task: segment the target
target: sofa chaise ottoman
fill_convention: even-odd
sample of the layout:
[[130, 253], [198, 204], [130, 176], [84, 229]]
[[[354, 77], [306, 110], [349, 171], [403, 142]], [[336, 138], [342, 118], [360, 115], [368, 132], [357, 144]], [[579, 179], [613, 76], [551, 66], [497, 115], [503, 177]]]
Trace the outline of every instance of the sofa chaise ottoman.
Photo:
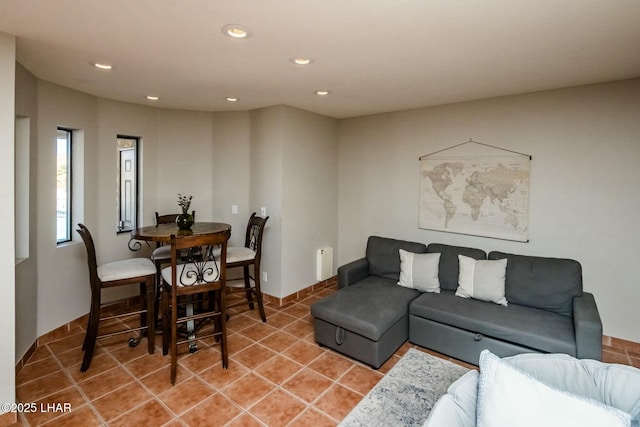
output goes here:
[[311, 313], [314, 318], [315, 340], [320, 344], [361, 361], [377, 369], [408, 339], [409, 327], [408, 313], [409, 303], [420, 295], [420, 291], [397, 286], [400, 269], [399, 249], [417, 253], [426, 253], [426, 245], [418, 243], [372, 236], [367, 240], [366, 257], [342, 266], [338, 269], [339, 291], [311, 305]]

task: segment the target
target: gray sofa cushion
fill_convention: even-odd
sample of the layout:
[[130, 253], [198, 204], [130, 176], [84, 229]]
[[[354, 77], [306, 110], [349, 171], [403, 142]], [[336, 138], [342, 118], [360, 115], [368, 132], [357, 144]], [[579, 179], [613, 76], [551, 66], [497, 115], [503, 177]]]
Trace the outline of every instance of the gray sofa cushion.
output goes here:
[[441, 289], [456, 291], [458, 285], [459, 265], [458, 255], [463, 255], [478, 260], [486, 260], [486, 254], [483, 250], [472, 248], [453, 246], [442, 244], [430, 243], [427, 248], [427, 253], [441, 253], [439, 265], [439, 277]]
[[506, 298], [508, 302], [542, 309], [567, 316], [572, 316], [572, 310], [573, 298], [582, 294], [582, 278], [581, 265], [576, 260], [517, 255], [493, 251], [489, 255], [489, 259], [493, 260], [507, 258], [506, 284], [505, 286]]
[[423, 294], [412, 302], [410, 306], [410, 314], [462, 329], [546, 352], [556, 352], [569, 354], [575, 356], [576, 352], [576, 345], [572, 319], [559, 314], [510, 303], [507, 307], [476, 300], [457, 297], [450, 291], [443, 291], [439, 294]]
[[376, 341], [394, 324], [407, 315], [409, 303], [420, 295], [419, 291], [398, 286], [394, 280], [374, 276], [370, 276], [365, 279], [351, 286], [345, 287], [315, 303], [311, 307], [312, 316], [363, 336], [371, 340]]
[[375, 236], [370, 236], [367, 243], [366, 253], [366, 257], [369, 263], [369, 274], [395, 280], [397, 283], [400, 272], [400, 264], [399, 249], [403, 249], [410, 252], [417, 253], [425, 253], [427, 248], [424, 244]]

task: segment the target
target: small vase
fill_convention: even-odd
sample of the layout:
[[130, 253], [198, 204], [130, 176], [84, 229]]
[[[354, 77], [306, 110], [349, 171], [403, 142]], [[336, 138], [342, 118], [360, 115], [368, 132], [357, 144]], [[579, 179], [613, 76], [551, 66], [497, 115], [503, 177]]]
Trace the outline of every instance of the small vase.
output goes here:
[[194, 219], [192, 215], [188, 213], [181, 213], [183, 214], [179, 214], [176, 218], [176, 223], [179, 229], [182, 230], [190, 230], [194, 222]]

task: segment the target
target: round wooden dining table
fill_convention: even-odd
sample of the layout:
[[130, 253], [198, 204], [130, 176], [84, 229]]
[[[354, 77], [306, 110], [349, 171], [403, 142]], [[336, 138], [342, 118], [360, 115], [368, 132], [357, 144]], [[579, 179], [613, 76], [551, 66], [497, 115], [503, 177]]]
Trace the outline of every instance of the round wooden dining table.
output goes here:
[[140, 227], [131, 231], [131, 240], [169, 243], [171, 239], [171, 235], [176, 235], [177, 238], [184, 236], [215, 234], [232, 230], [230, 224], [215, 222], [197, 222], [192, 225], [191, 230], [180, 230], [176, 224], [171, 223]]

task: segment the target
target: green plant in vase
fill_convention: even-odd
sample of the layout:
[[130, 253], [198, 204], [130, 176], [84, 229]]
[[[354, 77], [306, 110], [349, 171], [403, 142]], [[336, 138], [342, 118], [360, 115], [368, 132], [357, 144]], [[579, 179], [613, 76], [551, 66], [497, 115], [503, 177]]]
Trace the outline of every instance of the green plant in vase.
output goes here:
[[179, 193], [178, 196], [178, 204], [183, 212], [176, 217], [176, 223], [179, 229], [184, 230], [190, 230], [194, 222], [193, 215], [188, 212], [191, 204], [192, 199], [193, 195], [183, 195]]

